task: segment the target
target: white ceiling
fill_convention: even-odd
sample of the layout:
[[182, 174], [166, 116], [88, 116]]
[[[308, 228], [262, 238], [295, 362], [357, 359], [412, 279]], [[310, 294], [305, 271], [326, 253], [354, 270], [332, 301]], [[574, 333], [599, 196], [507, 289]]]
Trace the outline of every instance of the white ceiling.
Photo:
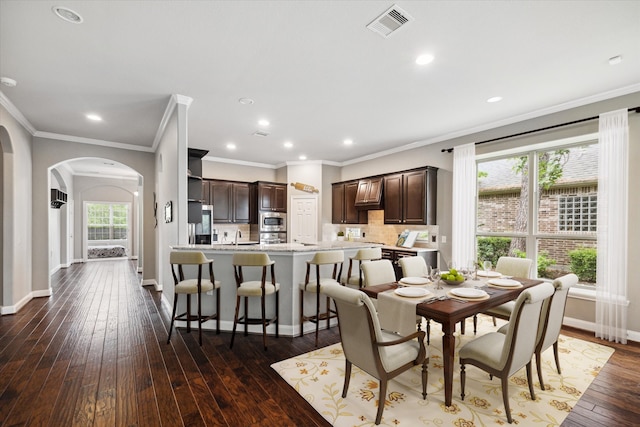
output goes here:
[[[18, 1], [0, 0], [0, 76], [16, 79], [17, 87], [0, 86], [0, 99], [21, 113], [37, 135], [65, 138], [150, 151], [172, 94], [193, 98], [189, 111], [189, 146], [209, 150], [209, 156], [272, 165], [298, 160], [301, 153], [309, 159], [344, 163], [411, 144], [424, 144], [640, 90], [640, 1], [396, 1], [414, 19], [385, 40], [365, 26], [395, 3], [391, 1]], [[54, 5], [66, 6], [83, 16], [82, 24], [67, 23], [51, 13]], [[436, 56], [431, 64], [420, 67], [413, 62], [418, 54], [427, 52]], [[253, 136], [262, 117], [270, 121], [266, 137]], [[88, 112], [100, 114], [104, 120], [94, 124], [83, 117]], [[608, 59], [619, 54], [624, 58], [619, 65], [610, 65]], [[237, 101], [244, 96], [255, 100], [254, 105], [242, 105]], [[229, 141], [238, 145], [233, 153], [224, 148]], [[486, 103], [491, 96], [503, 96], [502, 102]], [[353, 145], [345, 148], [341, 141], [351, 137]], [[293, 141], [293, 149], [284, 149], [284, 141]]]

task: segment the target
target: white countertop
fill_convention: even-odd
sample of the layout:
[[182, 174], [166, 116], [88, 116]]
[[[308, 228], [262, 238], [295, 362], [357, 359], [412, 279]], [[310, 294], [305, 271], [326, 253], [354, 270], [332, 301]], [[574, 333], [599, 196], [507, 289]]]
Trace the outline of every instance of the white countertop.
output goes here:
[[328, 242], [304, 243], [288, 243], [266, 244], [240, 242], [237, 246], [234, 244], [221, 244], [203, 245], [199, 244], [187, 245], [177, 245], [170, 247], [175, 250], [189, 250], [212, 251], [257, 251], [268, 252], [272, 251], [277, 252], [309, 252], [336, 249], [353, 249], [375, 247], [380, 247], [384, 245], [375, 243], [351, 241], [332, 241]]

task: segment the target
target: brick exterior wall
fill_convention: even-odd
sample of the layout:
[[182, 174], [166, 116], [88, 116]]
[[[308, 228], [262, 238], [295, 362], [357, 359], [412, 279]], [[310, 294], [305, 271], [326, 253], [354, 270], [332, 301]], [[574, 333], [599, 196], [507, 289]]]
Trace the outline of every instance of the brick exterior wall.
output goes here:
[[[514, 231], [517, 210], [519, 202], [520, 192], [516, 191], [507, 193], [480, 194], [478, 201], [478, 214], [477, 223], [479, 232], [501, 232], [508, 233]], [[558, 225], [559, 212], [558, 208], [560, 196], [597, 194], [597, 185], [579, 187], [567, 187], [553, 188], [548, 191], [543, 192], [539, 205], [539, 233], [543, 234], [564, 235], [571, 236], [573, 232], [558, 232]], [[541, 239], [538, 243], [540, 251], [547, 251], [549, 258], [555, 260], [558, 266], [569, 266], [568, 252], [574, 249], [585, 247], [597, 247], [596, 241], [569, 239], [565, 240], [549, 239]], [[580, 233], [580, 235], [591, 235], [595, 238], [595, 233]]]

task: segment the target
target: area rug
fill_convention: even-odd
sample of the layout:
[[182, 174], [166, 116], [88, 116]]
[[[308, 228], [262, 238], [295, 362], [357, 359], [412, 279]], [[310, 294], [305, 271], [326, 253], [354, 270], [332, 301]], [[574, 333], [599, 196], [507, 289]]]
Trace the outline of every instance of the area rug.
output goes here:
[[[467, 365], [466, 393], [464, 402], [460, 398], [459, 365], [457, 361], [457, 349], [474, 338], [472, 328], [467, 327], [466, 335], [456, 334], [456, 364], [454, 368], [453, 399], [451, 408], [444, 405], [444, 383], [442, 361], [441, 333], [437, 333], [439, 325], [433, 324], [430, 345], [428, 392], [427, 400], [423, 400], [421, 394], [421, 366], [417, 366], [395, 378], [389, 382], [381, 426], [448, 426], [463, 427], [507, 425], [502, 398], [500, 378], [490, 379], [488, 374], [473, 366]], [[534, 360], [532, 367], [535, 384], [536, 401], [531, 401], [524, 368], [511, 377], [509, 383], [510, 405], [514, 423], [523, 426], [559, 426], [613, 353], [612, 348], [561, 335], [559, 339], [559, 352], [562, 374], [556, 372], [552, 347], [542, 354], [543, 376], [547, 390], [541, 391]], [[339, 343], [270, 365], [332, 425], [345, 427], [374, 425], [378, 402], [378, 381], [354, 366], [347, 397], [341, 397], [344, 380], [345, 361], [341, 345]], [[495, 328], [490, 317], [479, 315], [478, 336], [498, 329], [502, 324], [500, 320]]]

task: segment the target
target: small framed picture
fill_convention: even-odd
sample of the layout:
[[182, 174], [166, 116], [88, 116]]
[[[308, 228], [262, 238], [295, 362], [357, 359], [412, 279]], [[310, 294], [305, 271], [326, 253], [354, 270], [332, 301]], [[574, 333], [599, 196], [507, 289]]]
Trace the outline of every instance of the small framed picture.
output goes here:
[[165, 223], [169, 223], [172, 222], [172, 202], [170, 201], [168, 201], [165, 206]]

